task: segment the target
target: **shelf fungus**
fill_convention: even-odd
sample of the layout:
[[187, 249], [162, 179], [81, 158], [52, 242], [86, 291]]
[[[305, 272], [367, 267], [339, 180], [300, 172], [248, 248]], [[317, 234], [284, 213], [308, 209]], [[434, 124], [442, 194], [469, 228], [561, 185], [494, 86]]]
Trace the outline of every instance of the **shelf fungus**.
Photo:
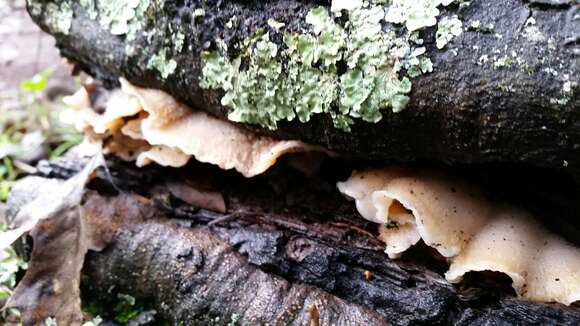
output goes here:
[[355, 200], [358, 211], [365, 219], [381, 224], [379, 229], [380, 239], [386, 243], [386, 253], [392, 258], [399, 258], [402, 253], [421, 240], [449, 260], [450, 266], [445, 276], [449, 282], [458, 283], [467, 272], [491, 271], [504, 273], [512, 279], [512, 285], [518, 295], [533, 301], [562, 303], [568, 305], [580, 301], [580, 249], [575, 247], [547, 231], [523, 210], [488, 200], [476, 187], [438, 172], [420, 171], [398, 167], [353, 172], [347, 181], [338, 183], [339, 191]]
[[211, 116], [204, 112], [194, 110], [180, 103], [162, 91], [137, 87], [122, 79], [121, 88], [111, 92], [101, 110], [92, 103], [90, 87], [81, 88], [77, 93], [64, 99], [69, 108], [62, 113], [61, 119], [84, 132], [89, 138], [103, 140], [105, 153], [114, 154], [125, 160], [136, 161], [137, 166], [144, 166], [154, 162], [164, 166], [179, 167], [186, 165], [191, 157], [201, 162], [217, 165], [224, 170], [234, 169], [248, 178], [265, 172], [282, 156], [289, 153], [323, 151], [319, 147], [292, 140], [277, 140], [257, 134]]

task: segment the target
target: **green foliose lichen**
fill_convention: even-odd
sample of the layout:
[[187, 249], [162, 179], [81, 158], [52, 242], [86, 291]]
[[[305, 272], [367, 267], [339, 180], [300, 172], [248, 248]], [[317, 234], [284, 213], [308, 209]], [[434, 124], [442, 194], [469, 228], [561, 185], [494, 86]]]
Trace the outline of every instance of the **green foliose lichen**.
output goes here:
[[462, 24], [461, 19], [460, 21], [456, 15], [452, 17], [445, 17], [439, 22], [438, 27], [436, 34], [436, 44], [437, 48], [441, 49], [445, 47], [455, 36], [459, 36], [462, 32]]
[[66, 2], [61, 2], [59, 6], [53, 3], [49, 3], [46, 8], [47, 12], [46, 16], [49, 24], [53, 26], [55, 31], [59, 32], [63, 34], [68, 34], [72, 25], [73, 13], [70, 3]]
[[55, 32], [67, 35], [69, 33], [72, 26], [73, 15], [73, 11], [69, 2], [64, 1], [57, 4], [53, 2], [48, 3], [43, 1], [35, 0], [27, 0], [27, 4], [30, 9], [31, 14], [36, 17], [43, 15], [42, 16], [46, 25]]
[[503, 56], [495, 59], [493, 65], [494, 69], [498, 69], [511, 66], [514, 64], [514, 60], [511, 56], [507, 55], [505, 55]]
[[162, 49], [160, 52], [152, 56], [148, 62], [147, 68], [151, 69], [155, 69], [160, 73], [161, 77], [165, 79], [175, 72], [177, 66], [177, 62], [172, 59], [167, 60], [167, 54], [165, 49]]
[[186, 31], [184, 27], [180, 25], [169, 24], [166, 29], [165, 33], [164, 42], [164, 46], [168, 46], [172, 47], [174, 55], [183, 51], [186, 39], [185, 36]]
[[127, 36], [127, 40], [134, 40], [138, 32], [144, 27], [145, 23], [145, 16], [148, 9], [151, 3], [151, 0], [140, 0], [139, 3], [135, 9], [135, 13], [133, 19], [129, 21], [128, 26]]
[[[202, 57], [204, 65], [199, 85], [205, 89], [222, 89], [225, 93], [220, 103], [230, 109], [229, 120], [259, 125], [275, 130], [279, 121], [299, 119], [302, 123], [309, 121], [314, 114], [327, 113], [332, 117], [335, 127], [347, 131], [357, 118], [374, 124], [382, 119], [382, 110], [388, 108], [395, 112], [400, 112], [407, 106], [412, 85], [410, 78], [433, 71], [433, 64], [425, 54], [425, 47], [415, 47], [420, 42], [416, 32], [411, 40], [411, 32], [435, 24], [439, 5], [447, 5], [453, 1], [435, 1], [417, 0], [424, 8], [410, 8], [412, 1], [394, 0], [392, 6], [387, 9], [381, 5], [384, 0], [366, 1], [345, 1], [333, 0], [330, 11], [324, 7], [314, 7], [304, 19], [310, 28], [310, 32], [296, 33], [284, 32], [283, 43], [279, 45], [271, 41], [269, 33], [260, 30], [240, 43], [240, 56], [233, 58], [221, 55], [227, 51], [220, 50], [204, 53]], [[407, 24], [407, 35], [399, 36], [391, 29], [385, 29], [383, 25], [392, 9], [391, 18], [400, 15], [393, 23]], [[348, 21], [341, 25], [334, 20], [348, 10]]]
[[149, 7], [151, 0], [136, 0], [116, 1], [107, 0], [105, 1], [97, 1], [97, 7], [99, 14], [99, 22], [114, 35], [127, 35], [127, 39], [131, 40], [135, 38], [136, 34], [143, 26], [143, 20], [145, 13]]
[[179, 31], [175, 33], [173, 39], [174, 49], [175, 53], [178, 53], [182, 51], [183, 49], [184, 44], [185, 40], [185, 35], [181, 32]]
[[429, 57], [425, 57], [426, 47], [421, 47], [413, 50], [409, 57], [405, 62], [405, 67], [407, 70], [408, 77], [415, 78], [423, 74], [428, 73], [433, 71], [433, 65]]
[[95, 19], [98, 17], [98, 13], [96, 9], [96, 0], [79, 0], [79, 3], [84, 10], [85, 10], [87, 14], [90, 19]]
[[135, 10], [141, 0], [129, 0], [127, 1], [98, 1], [97, 5], [100, 16], [100, 23], [104, 26], [114, 35], [123, 35], [127, 33], [129, 29], [128, 22], [135, 17]]
[[41, 15], [42, 11], [42, 4], [40, 1], [36, 0], [26, 0], [27, 6], [30, 13], [33, 17], [37, 17], [37, 16]]
[[425, 27], [433, 26], [437, 24], [437, 17], [440, 12], [438, 8], [440, 5], [447, 6], [455, 1], [453, 0], [393, 0], [391, 5], [386, 15], [386, 21], [393, 23], [400, 24], [404, 23], [410, 32], [421, 29]]

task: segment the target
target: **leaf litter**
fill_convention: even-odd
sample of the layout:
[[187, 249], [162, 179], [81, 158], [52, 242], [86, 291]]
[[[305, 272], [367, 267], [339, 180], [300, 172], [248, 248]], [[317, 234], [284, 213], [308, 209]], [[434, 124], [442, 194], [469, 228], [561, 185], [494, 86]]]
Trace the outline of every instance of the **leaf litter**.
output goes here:
[[22, 198], [10, 198], [9, 207], [21, 207], [9, 223], [9, 230], [0, 233], [0, 249], [6, 248], [28, 231], [34, 244], [27, 272], [14, 291], [5, 308], [14, 308], [20, 310], [22, 321], [26, 325], [34, 325], [43, 324], [49, 317], [55, 320], [61, 325], [81, 325], [83, 320], [80, 296], [80, 277], [85, 255], [88, 250], [101, 250], [104, 246], [103, 241], [92, 234], [91, 226], [81, 204], [86, 191], [86, 185], [93, 177], [97, 168], [105, 163], [102, 155], [95, 155], [77, 175], [65, 181], [29, 177], [16, 184], [15, 193], [21, 188]]

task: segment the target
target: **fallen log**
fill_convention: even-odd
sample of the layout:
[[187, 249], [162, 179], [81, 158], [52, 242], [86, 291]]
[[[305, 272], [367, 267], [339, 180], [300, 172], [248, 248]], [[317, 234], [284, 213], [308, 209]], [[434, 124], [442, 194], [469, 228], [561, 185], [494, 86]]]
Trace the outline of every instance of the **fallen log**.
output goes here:
[[[454, 164], [454, 173], [468, 175], [499, 200], [525, 207], [570, 241], [578, 243], [578, 188], [565, 176], [543, 171], [530, 187], [529, 177], [540, 170], [519, 174], [521, 163], [565, 171], [580, 177], [579, 125], [577, 6], [571, 1], [507, 1], [500, 6], [477, 0], [471, 2], [394, 0], [385, 5], [383, 1], [327, 1], [322, 8], [314, 1], [131, 1], [27, 1], [31, 17], [56, 39], [63, 55], [110, 86], [116, 86], [120, 76], [138, 85], [162, 89], [193, 107], [274, 137], [301, 139], [358, 160], [344, 169], [339, 161], [330, 162], [309, 179], [281, 167], [252, 180], [194, 163], [178, 171], [155, 168], [141, 170], [111, 161], [109, 170], [99, 170], [82, 207], [81, 226], [96, 219], [117, 229], [107, 250], [89, 255], [84, 268], [84, 296], [109, 301], [117, 291], [152, 303], [163, 319], [187, 324], [236, 321], [245, 324], [487, 324], [492, 323], [579, 324], [578, 307], [528, 302], [515, 296], [505, 276], [470, 274], [456, 287], [443, 278], [447, 263], [420, 245], [395, 263], [383, 253], [384, 244], [377, 240], [377, 226], [362, 220], [354, 208], [335, 189], [336, 181], [346, 179], [353, 168], [367, 166], [363, 160], [437, 161]], [[79, 162], [66, 159], [38, 167], [43, 177], [69, 177]], [[183, 194], [194, 184], [211, 184], [210, 191]]]
[[[445, 263], [419, 248], [397, 261], [391, 261], [383, 252], [383, 245], [374, 235], [374, 226], [358, 217], [352, 203], [344, 201], [333, 187], [333, 181], [319, 178], [309, 180], [285, 171], [250, 180], [200, 164], [191, 165], [168, 178], [167, 169], [151, 168], [142, 171], [110, 160], [108, 164], [110, 173], [100, 169], [90, 187], [100, 191], [88, 193], [83, 206], [87, 216], [98, 216], [102, 225], [120, 225], [105, 251], [88, 253], [83, 272], [83, 291], [85, 298], [109, 301], [119, 293], [128, 294], [152, 304], [161, 319], [188, 324], [215, 322], [225, 325], [235, 318], [240, 324], [325, 325], [391, 324], [397, 325], [436, 324], [481, 325], [492, 323], [505, 324], [541, 324], [576, 325], [580, 320], [580, 311], [577, 307], [529, 302], [515, 297], [506, 279], [495, 275], [472, 275], [458, 286], [453, 286], [444, 280]], [[216, 213], [190, 205], [175, 197], [167, 186], [169, 180], [209, 179], [208, 183], [223, 195], [228, 207], [226, 213]], [[68, 177], [78, 161], [61, 160], [42, 165], [40, 171], [46, 177]]]
[[[405, 34], [404, 42], [426, 53], [413, 59], [424, 58], [422, 67], [414, 66], [408, 50], [399, 76], [413, 76], [411, 93], [402, 93], [386, 105], [399, 109], [408, 101], [405, 109], [398, 113], [381, 109], [382, 119], [373, 111], [372, 117], [352, 118], [355, 114], [341, 118], [354, 120], [350, 133], [334, 128], [332, 114], [341, 116], [338, 107], [342, 102], [335, 98], [324, 110], [329, 114], [313, 114], [307, 122], [275, 120], [277, 129], [245, 123], [250, 128], [282, 138], [301, 139], [309, 143], [320, 144], [336, 152], [365, 159], [409, 161], [419, 159], [436, 160], [449, 163], [513, 162], [564, 170], [580, 176], [580, 96], [578, 90], [579, 63], [578, 54], [579, 34], [578, 7], [576, 1], [536, 1], [508, 0], [499, 5], [480, 0], [460, 4], [449, 0], [449, 6], [430, 9], [443, 12], [437, 26], [432, 22], [421, 25], [419, 40], [410, 32], [417, 26], [403, 25], [404, 18], [392, 16], [391, 8], [385, 9], [388, 16], [380, 22], [384, 33]], [[104, 2], [48, 1], [28, 0], [28, 9], [33, 19], [45, 31], [54, 35], [61, 53], [82, 69], [111, 85], [117, 85], [120, 75], [137, 85], [162, 89], [197, 109], [205, 110], [225, 120], [235, 107], [222, 105], [224, 92], [220, 85], [202, 86], [207, 59], [202, 58], [204, 52], [221, 56], [226, 61], [241, 57], [240, 73], [252, 65], [244, 52], [253, 52], [260, 30], [267, 31], [272, 45], [286, 52], [285, 33], [314, 36], [311, 24], [306, 21], [318, 1], [142, 1], [131, 5], [108, 5]], [[354, 12], [346, 10], [333, 11], [336, 25], [343, 29]], [[336, 77], [341, 78], [353, 71], [344, 58], [335, 61]], [[279, 53], [283, 72], [275, 75], [285, 79], [292, 61]], [[320, 85], [315, 87], [314, 98], [323, 96]], [[252, 115], [265, 108], [255, 105], [248, 113]], [[234, 102], [244, 94], [232, 92]], [[312, 64], [319, 70], [324, 61]], [[250, 102], [264, 99], [250, 96]], [[249, 122], [239, 116], [236, 121]], [[445, 27], [455, 30], [446, 34]], [[424, 2], [413, 4], [419, 8]]]

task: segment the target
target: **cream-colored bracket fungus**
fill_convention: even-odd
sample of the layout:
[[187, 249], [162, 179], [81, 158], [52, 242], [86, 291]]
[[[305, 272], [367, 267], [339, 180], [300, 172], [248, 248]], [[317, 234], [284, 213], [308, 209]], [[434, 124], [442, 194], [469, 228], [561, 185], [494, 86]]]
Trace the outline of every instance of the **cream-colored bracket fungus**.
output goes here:
[[84, 87], [64, 101], [70, 107], [60, 116], [63, 121], [73, 124], [80, 130], [84, 131], [91, 140], [105, 140], [105, 152], [113, 154], [127, 160], [135, 160], [139, 167], [154, 162], [164, 166], [179, 167], [184, 166], [192, 157], [201, 162], [214, 164], [223, 169], [235, 169], [248, 178], [263, 173], [276, 163], [278, 158], [286, 153], [317, 151], [322, 149], [299, 141], [276, 140], [269, 137], [259, 135], [213, 117], [203, 112], [192, 110], [162, 91], [137, 87], [121, 79], [122, 88], [112, 92], [103, 113], [97, 113], [91, 106], [88, 93]]
[[421, 240], [451, 262], [446, 277], [452, 283], [460, 282], [465, 273], [472, 271], [492, 271], [505, 273], [513, 280], [512, 285], [519, 296], [535, 301], [548, 302], [557, 302], [569, 305], [580, 300], [580, 250], [551, 233], [535, 222], [532, 216], [520, 209], [488, 201], [475, 187], [437, 172], [420, 172], [399, 167], [392, 167], [353, 173], [347, 181], [338, 183], [339, 191], [355, 200], [357, 209], [364, 218], [380, 224], [380, 239], [386, 243], [386, 253], [392, 258], [396, 258]]
[[[357, 209], [364, 218], [380, 224], [380, 237], [386, 244], [386, 253], [392, 258], [398, 258], [405, 251], [422, 240], [450, 261], [450, 269], [445, 275], [450, 282], [459, 282], [466, 273], [472, 271], [495, 271], [504, 273], [511, 277], [513, 287], [520, 296], [537, 301], [570, 304], [580, 300], [580, 250], [542, 228], [525, 212], [515, 208], [490, 202], [474, 187], [437, 172], [419, 172], [403, 167], [391, 167], [354, 173], [347, 181], [338, 183], [339, 190], [356, 201]], [[88, 142], [103, 142], [105, 151], [143, 166], [154, 162], [165, 166], [182, 167], [193, 157], [199, 161], [217, 165], [223, 169], [235, 169], [248, 178], [262, 173], [272, 166], [280, 156], [290, 152], [321, 151], [321, 148], [296, 141], [282, 141], [258, 135], [185, 106], [163, 91], [139, 88], [121, 79], [122, 88], [111, 93], [104, 112], [99, 113], [91, 107], [88, 92], [84, 88], [64, 100], [69, 106], [61, 118], [85, 132]]]

